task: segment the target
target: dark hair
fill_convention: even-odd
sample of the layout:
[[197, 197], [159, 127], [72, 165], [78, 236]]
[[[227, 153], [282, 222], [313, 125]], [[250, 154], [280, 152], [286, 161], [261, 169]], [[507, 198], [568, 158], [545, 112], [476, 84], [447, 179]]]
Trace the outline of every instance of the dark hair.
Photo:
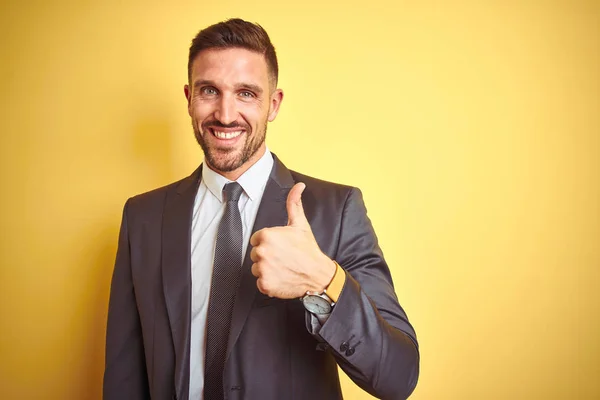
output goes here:
[[278, 64], [275, 49], [267, 33], [260, 25], [242, 20], [238, 18], [234, 18], [210, 26], [200, 31], [193, 39], [189, 50], [188, 67], [188, 80], [191, 84], [191, 72], [193, 61], [200, 52], [207, 49], [243, 48], [252, 51], [263, 54], [267, 63], [270, 78], [276, 87], [278, 76]]

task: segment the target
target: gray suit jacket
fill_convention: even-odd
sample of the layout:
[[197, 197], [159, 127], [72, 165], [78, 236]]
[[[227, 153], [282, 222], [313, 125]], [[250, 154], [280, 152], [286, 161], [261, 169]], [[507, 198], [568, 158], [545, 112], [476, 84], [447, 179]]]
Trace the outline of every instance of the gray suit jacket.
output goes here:
[[[251, 273], [250, 248], [246, 253], [240, 287], [234, 305], [224, 378], [226, 399], [280, 400], [285, 399], [342, 399], [337, 366], [341, 367], [357, 385], [377, 397], [385, 399], [403, 399], [410, 395], [418, 380], [419, 358], [416, 335], [395, 295], [389, 270], [381, 251], [358, 189], [322, 181], [290, 171], [274, 156], [275, 162], [258, 211], [253, 232], [266, 227], [287, 225], [286, 199], [289, 191], [296, 182], [304, 182], [306, 186], [302, 199], [305, 212], [321, 250], [346, 270], [346, 283], [330, 317], [320, 329], [311, 326], [308, 314], [299, 300], [283, 300], [266, 296], [257, 291], [256, 279]], [[104, 382], [104, 400], [180, 399], [188, 400], [190, 351], [191, 281], [190, 243], [192, 210], [201, 175], [199, 167], [192, 175], [173, 184], [129, 199], [124, 208], [115, 267], [112, 280], [108, 317]]]

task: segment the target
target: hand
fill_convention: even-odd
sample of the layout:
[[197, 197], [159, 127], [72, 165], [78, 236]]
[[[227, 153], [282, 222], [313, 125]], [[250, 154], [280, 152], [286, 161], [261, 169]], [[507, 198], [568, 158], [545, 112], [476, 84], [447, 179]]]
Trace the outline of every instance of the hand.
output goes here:
[[308, 221], [304, 213], [301, 196], [305, 188], [305, 183], [297, 183], [288, 194], [286, 205], [288, 216], [288, 226], [280, 227], [264, 228], [254, 233], [249, 241], [253, 247], [250, 254], [251, 259], [254, 263], [251, 270], [253, 275], [257, 277], [257, 287], [260, 292], [270, 296], [284, 299], [297, 298], [304, 296], [307, 291], [315, 291], [322, 292], [331, 281], [336, 269], [335, 263], [321, 251], [315, 239]]

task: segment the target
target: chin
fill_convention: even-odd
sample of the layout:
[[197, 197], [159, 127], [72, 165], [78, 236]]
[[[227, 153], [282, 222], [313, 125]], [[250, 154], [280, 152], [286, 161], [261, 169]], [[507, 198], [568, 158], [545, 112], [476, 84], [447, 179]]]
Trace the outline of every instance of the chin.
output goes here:
[[230, 172], [235, 170], [239, 168], [243, 163], [241, 159], [241, 155], [236, 150], [235, 154], [220, 155], [210, 154], [207, 157], [205, 154], [205, 159], [208, 163], [212, 169], [222, 172]]

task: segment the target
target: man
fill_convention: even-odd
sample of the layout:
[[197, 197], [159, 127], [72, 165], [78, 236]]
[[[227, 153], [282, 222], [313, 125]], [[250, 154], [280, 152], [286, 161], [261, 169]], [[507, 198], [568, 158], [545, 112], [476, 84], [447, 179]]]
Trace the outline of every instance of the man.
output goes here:
[[408, 398], [418, 379], [419, 357], [415, 333], [394, 293], [391, 277], [365, 209], [359, 189], [325, 182], [289, 170], [265, 146], [266, 125], [276, 117], [284, 95], [277, 87], [278, 67], [275, 51], [266, 32], [259, 26], [236, 18], [205, 28], [194, 39], [189, 52], [188, 77], [185, 93], [195, 135], [205, 155], [204, 163], [192, 175], [178, 182], [129, 199], [125, 204], [111, 289], [107, 331], [104, 399], [128, 399], [342, 399], [337, 364], [363, 389], [382, 399]]

